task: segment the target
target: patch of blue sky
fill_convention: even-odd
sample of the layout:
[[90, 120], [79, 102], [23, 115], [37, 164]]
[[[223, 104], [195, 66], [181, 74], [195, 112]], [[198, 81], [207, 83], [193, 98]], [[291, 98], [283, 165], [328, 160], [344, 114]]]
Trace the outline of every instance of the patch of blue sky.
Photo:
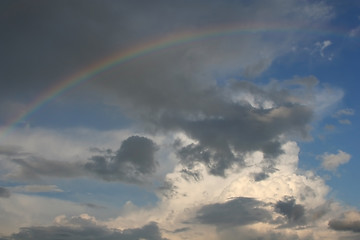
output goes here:
[[95, 129], [100, 130], [122, 129], [128, 127], [131, 123], [129, 119], [123, 114], [121, 112], [117, 106], [111, 106], [98, 101], [90, 101], [90, 104], [86, 99], [83, 101], [63, 102], [53, 101], [48, 103], [30, 116], [26, 121], [33, 127], [47, 127], [57, 129], [78, 127]]
[[155, 204], [159, 200], [155, 193], [151, 190], [144, 187], [133, 184], [127, 184], [119, 182], [112, 182], [100, 181], [96, 179], [81, 178], [74, 180], [69, 179], [60, 181], [58, 185], [63, 191], [67, 193], [69, 200], [72, 200], [80, 202], [86, 202], [97, 199], [97, 200], [101, 199], [105, 203], [114, 207], [119, 207], [123, 206], [126, 202], [131, 201], [135, 205], [140, 206], [151, 205]]

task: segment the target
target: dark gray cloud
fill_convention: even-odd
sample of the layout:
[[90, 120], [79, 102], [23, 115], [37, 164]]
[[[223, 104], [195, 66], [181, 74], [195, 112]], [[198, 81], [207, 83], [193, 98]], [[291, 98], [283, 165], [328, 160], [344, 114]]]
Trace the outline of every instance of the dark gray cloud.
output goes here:
[[347, 231], [360, 232], [360, 221], [350, 221], [338, 220], [334, 219], [328, 222], [330, 223], [328, 224], [331, 229], [338, 231]]
[[[360, 212], [348, 212], [341, 217], [337, 219], [334, 219], [330, 220], [328, 224], [331, 229], [338, 231], [351, 231], [353, 232], [360, 233]], [[356, 216], [351, 216], [351, 215], [355, 215]]]
[[119, 149], [115, 152], [110, 149], [105, 150], [93, 149], [90, 151], [100, 153], [92, 157], [86, 162], [65, 162], [45, 159], [37, 156], [30, 155], [25, 158], [16, 158], [11, 160], [20, 167], [18, 172], [14, 173], [13, 177], [25, 180], [28, 179], [37, 179], [43, 176], [50, 177], [71, 178], [91, 175], [107, 181], [120, 181], [130, 183], [144, 183], [147, 177], [155, 172], [158, 164], [154, 157], [155, 153], [158, 149], [157, 145], [149, 138], [138, 136], [132, 136], [123, 141]]
[[184, 1], [176, 3], [160, 0], [152, 2], [142, 1], [108, 1], [101, 3], [94, 1], [62, 1], [51, 4], [47, 1], [42, 0], [37, 2], [15, 1], [1, 1], [0, 28], [2, 35], [0, 47], [0, 67], [1, 79], [5, 79], [7, 88], [1, 87], [0, 96], [6, 96], [10, 97], [12, 93], [20, 90], [28, 96], [32, 94], [39, 87], [52, 84], [52, 82], [80, 68], [111, 54], [120, 49], [124, 49], [139, 42], [172, 32], [176, 32], [182, 29], [196, 29], [217, 24], [227, 24], [237, 22], [243, 22], [245, 19], [255, 21], [259, 16], [266, 21], [275, 20], [280, 17], [287, 16], [289, 21], [298, 22], [311, 22], [305, 14], [291, 14], [296, 7], [296, 13], [311, 5], [315, 11], [325, 9], [316, 15], [312, 14], [312, 19], [320, 22], [328, 15], [330, 10], [319, 4], [306, 3], [302, 4], [292, 1], [282, 8], [270, 6], [277, 5], [281, 2], [276, 0], [270, 5], [261, 1], [257, 1], [251, 4], [247, 1], [237, 3], [230, 1], [219, 2], [215, 1]]
[[[199, 142], [183, 146], [179, 143], [175, 144], [177, 148], [177, 153], [183, 164], [191, 169], [195, 162], [200, 162], [208, 166], [210, 173], [223, 176], [225, 170], [231, 167], [235, 163], [240, 165], [243, 161], [242, 154], [253, 151], [260, 150], [265, 153], [265, 158], [272, 158], [277, 156], [282, 153], [280, 140], [280, 136], [286, 134], [291, 135], [296, 134], [299, 136], [307, 137], [308, 124], [311, 122], [313, 114], [311, 108], [291, 101], [291, 93], [285, 89], [279, 89], [275, 90], [269, 86], [268, 89], [256, 86], [255, 84], [244, 82], [233, 82], [228, 89], [218, 89], [221, 87], [215, 87], [216, 90], [210, 91], [214, 102], [211, 100], [207, 101], [211, 96], [199, 94], [191, 107], [203, 103], [196, 109], [188, 109], [188, 115], [180, 115], [171, 111], [160, 119], [159, 126], [167, 127], [170, 129], [181, 129], [191, 137]], [[274, 107], [268, 108], [256, 107], [250, 104], [244, 99], [236, 101], [228, 96], [245, 95], [250, 93], [259, 104], [264, 101], [268, 101], [272, 103]]]
[[2, 240], [52, 240], [56, 239], [61, 240], [86, 240], [90, 239], [113, 240], [137, 240], [141, 239], [154, 240], [166, 240], [166, 238], [163, 238], [158, 227], [156, 223], [150, 223], [140, 228], [126, 229], [122, 231], [111, 229], [101, 226], [99, 226], [91, 222], [87, 222], [86, 220], [82, 219], [81, 221], [77, 221], [75, 226], [60, 226], [38, 227], [31, 227], [21, 228], [19, 232], [6, 237], [0, 238]]
[[254, 180], [257, 181], [261, 181], [266, 179], [270, 176], [268, 174], [264, 172], [259, 172], [261, 173], [254, 173]]
[[[265, 34], [242, 35], [242, 34], [196, 41], [188, 44], [178, 45], [155, 54], [151, 54], [126, 64], [126, 68], [117, 68], [94, 84], [108, 94], [117, 97], [113, 104], [118, 105], [142, 126], [153, 131], [181, 131], [198, 143], [185, 146], [178, 146], [177, 153], [182, 162], [190, 171], [194, 162], [204, 163], [214, 175], [224, 176], [226, 170], [234, 164], [241, 164], [245, 153], [258, 150], [263, 151], [268, 159], [281, 153], [280, 136], [294, 135], [307, 137], [310, 122], [313, 116], [313, 108], [303, 105], [301, 98], [295, 99], [293, 88], [302, 89], [310, 95], [318, 80], [313, 77], [298, 79], [294, 83], [261, 85], [254, 81], [250, 82], [238, 80], [251, 76], [257, 76], [270, 66], [273, 59], [280, 55], [290, 51], [299, 39], [287, 34], [280, 40]], [[205, 26], [214, 27], [210, 23], [216, 19], [215, 23], [224, 24], [235, 21], [241, 23], [251, 23], [259, 21], [272, 22], [291, 22], [300, 20], [302, 27], [313, 23], [315, 19], [319, 25], [331, 17], [331, 9], [323, 3], [311, 3], [307, 1], [275, 1], [244, 1], [207, 4], [199, 9], [196, 2], [190, 11], [186, 3], [178, 9], [187, 9], [183, 26], [194, 26], [195, 30]], [[168, 12], [172, 12], [172, 7], [167, 7]], [[235, 76], [233, 80], [229, 80], [229, 76]], [[187, 25], [190, 21], [194, 24]]]
[[203, 206], [197, 213], [196, 220], [203, 224], [209, 224], [214, 225], [218, 227], [223, 227], [242, 226], [254, 223], [261, 222], [268, 222], [272, 220], [271, 214], [267, 210], [263, 209], [264, 203], [263, 203], [252, 198], [239, 197], [224, 203], [211, 204]]
[[0, 198], [9, 198], [11, 194], [9, 190], [7, 188], [1, 187], [0, 188]]
[[298, 225], [302, 225], [306, 224], [305, 211], [304, 205], [296, 204], [296, 200], [292, 197], [285, 197], [283, 201], [278, 201], [275, 205], [275, 211], [285, 216], [288, 222], [287, 226]]
[[124, 140], [119, 150], [115, 154], [97, 155], [90, 158], [88, 163], [85, 164], [85, 169], [99, 177], [105, 180], [110, 181], [140, 182], [144, 182], [144, 177], [150, 175], [155, 172], [158, 164], [154, 157], [154, 154], [158, 149], [155, 143], [151, 140], [147, 138], [138, 136], [133, 136]]
[[[186, 166], [194, 160], [206, 164], [212, 174], [223, 176], [226, 169], [242, 161], [241, 155], [250, 151], [263, 150], [268, 158], [281, 153], [279, 136], [290, 133], [307, 134], [307, 127], [312, 117], [312, 109], [290, 100], [291, 93], [284, 89], [258, 87], [253, 83], [238, 82], [228, 83], [228, 75], [239, 79], [257, 76], [267, 69], [276, 57], [291, 51], [298, 41], [304, 41], [290, 33], [279, 38], [266, 33], [279, 23], [293, 24], [297, 28], [325, 24], [332, 16], [332, 9], [322, 2], [289, 0], [285, 2], [280, 0], [262, 1], [210, 1], [200, 0], [177, 3], [165, 1], [146, 2], [122, 1], [108, 1], [101, 3], [94, 1], [79, 2], [63, 1], [52, 4], [46, 1], [16, 5], [10, 3], [4, 4], [9, 13], [4, 14], [0, 26], [4, 36], [1, 40], [0, 79], [7, 79], [7, 87], [0, 90], [0, 96], [7, 98], [14, 96], [35, 96], [47, 86], [52, 86], [55, 80], [61, 79], [81, 68], [119, 51], [173, 33], [189, 30], [200, 32], [204, 29], [219, 29], [223, 26], [255, 24], [266, 30], [258, 34], [240, 34], [226, 35], [179, 45], [138, 58], [99, 76], [100, 81], [94, 81], [92, 90], [102, 95], [106, 104], [120, 106], [126, 114], [136, 120], [143, 128], [162, 131], [182, 131], [199, 143], [179, 149], [179, 155]], [[103, 157], [94, 157], [87, 169], [95, 172], [98, 176], [110, 179], [116, 178], [102, 172], [111, 173]], [[275, 103], [271, 109], [251, 106], [246, 100], [237, 101], [235, 96], [251, 94], [257, 104], [266, 101]], [[241, 153], [234, 156], [233, 150]]]

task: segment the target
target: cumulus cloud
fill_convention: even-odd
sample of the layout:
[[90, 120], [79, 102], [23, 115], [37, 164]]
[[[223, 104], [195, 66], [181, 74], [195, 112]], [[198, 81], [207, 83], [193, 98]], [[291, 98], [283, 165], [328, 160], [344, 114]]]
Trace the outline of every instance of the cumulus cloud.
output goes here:
[[338, 153], [336, 154], [325, 153], [322, 155], [317, 157], [321, 159], [322, 159], [322, 167], [327, 170], [330, 171], [335, 171], [339, 166], [348, 162], [350, 161], [351, 155], [347, 153], [342, 151], [343, 150], [338, 150]]
[[[244, 239], [320, 239], [328, 233], [327, 223], [332, 211], [336, 212], [336, 205], [327, 201], [326, 197], [329, 191], [323, 179], [315, 175], [312, 171], [303, 172], [297, 168], [299, 150], [295, 142], [288, 142], [282, 145], [282, 154], [273, 159], [273, 166], [276, 170], [267, 172], [267, 177], [257, 182], [254, 178], [254, 173], [262, 172], [268, 165], [268, 160], [264, 158], [264, 154], [259, 151], [244, 156], [244, 167], [228, 169], [225, 178], [210, 173], [204, 163], [198, 163], [194, 165], [193, 170], [200, 174], [202, 178], [198, 181], [194, 180], [188, 175], [184, 177], [183, 165], [179, 163], [172, 173], [167, 174], [167, 183], [162, 187], [163, 195], [159, 195], [159, 202], [155, 208], [136, 208], [129, 206], [129, 211], [109, 222], [109, 226], [122, 226], [127, 227], [133, 224], [144, 224], [150, 221], [157, 221], [162, 228], [166, 229], [166, 237], [170, 239], [176, 239], [188, 238], [200, 240], [237, 239], [239, 235]], [[175, 231], [184, 227], [187, 231]], [[185, 143], [187, 139], [182, 139]]]
[[356, 211], [350, 211], [345, 213], [339, 218], [332, 219], [328, 224], [331, 229], [338, 231], [350, 231], [360, 233], [360, 212]]
[[[210, 172], [215, 175], [224, 176], [225, 170], [230, 168], [235, 164], [243, 164], [243, 154], [258, 150], [264, 152], [267, 157], [277, 157], [281, 152], [280, 136], [295, 134], [304, 138], [308, 136], [308, 124], [311, 122], [313, 115], [312, 109], [304, 104], [299, 103], [297, 97], [292, 95], [292, 93], [280, 85], [273, 84], [272, 86], [260, 87], [248, 82], [233, 82], [224, 89], [217, 87], [212, 91], [214, 93], [219, 92], [217, 103], [211, 103], [204, 100], [203, 104], [196, 109], [190, 110], [187, 115], [180, 116], [175, 113], [166, 114], [164, 121], [164, 126], [174, 125], [173, 129], [180, 128], [190, 137], [196, 141], [188, 145], [177, 142], [176, 146], [178, 155], [185, 166], [191, 169], [194, 162], [201, 162], [208, 166]], [[266, 106], [262, 106], [258, 104], [267, 101], [270, 105]]]
[[91, 157], [88, 162], [84, 165], [85, 169], [103, 179], [109, 181], [120, 181], [136, 183], [140, 182], [144, 182], [143, 176], [150, 175], [156, 171], [157, 164], [158, 164], [154, 157], [154, 154], [158, 149], [155, 143], [151, 140], [145, 137], [135, 136], [131, 136], [122, 142], [120, 149], [114, 154], [110, 151], [107, 151], [108, 154], [104, 155], [99, 155]]

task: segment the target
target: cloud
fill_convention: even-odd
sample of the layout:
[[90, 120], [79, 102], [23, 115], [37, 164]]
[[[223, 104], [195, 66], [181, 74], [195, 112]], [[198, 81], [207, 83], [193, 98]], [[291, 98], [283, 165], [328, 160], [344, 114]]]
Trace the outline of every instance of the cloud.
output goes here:
[[324, 153], [323, 155], [317, 157], [321, 159], [322, 159], [322, 167], [327, 170], [330, 171], [335, 171], [339, 166], [348, 162], [350, 161], [351, 155], [347, 153], [340, 150], [339, 149], [337, 154]]
[[[245, 2], [214, 2], [206, 5], [207, 1], [202, 0], [197, 2], [187, 1], [181, 4], [176, 4], [165, 1], [158, 1], [151, 3], [135, 3], [131, 1], [124, 1], [120, 3], [113, 1], [102, 4], [92, 2], [85, 5], [77, 3], [64, 2], [53, 4], [43, 1], [32, 4], [26, 3], [13, 14], [6, 15], [6, 21], [1, 22], [1, 28], [10, 33], [2, 39], [1, 77], [5, 79], [13, 79], [6, 82], [7, 87], [0, 89], [1, 97], [12, 98], [14, 92], [22, 92], [24, 97], [38, 94], [37, 89], [45, 84], [50, 86], [54, 83], [52, 79], [58, 79], [79, 69], [135, 44], [143, 43], [144, 39], [153, 39], [157, 37], [190, 29], [195, 30], [215, 26], [226, 26], [236, 23], [257, 22], [274, 23], [281, 22], [284, 18], [298, 27], [321, 24], [332, 18], [333, 10], [324, 3], [316, 3], [292, 1], [283, 2], [276, 0], [272, 0], [270, 4], [261, 0], [253, 3]], [[226, 54], [235, 60], [237, 55], [242, 52], [248, 56], [247, 61], [242, 59], [241, 63], [247, 68], [253, 69], [252, 74], [258, 73], [264, 70], [272, 60], [279, 48], [268, 39], [265, 41], [252, 37], [258, 44], [252, 44], [248, 40], [251, 49], [237, 47], [235, 52]], [[223, 54], [209, 59], [206, 53], [202, 58], [213, 64], [220, 63], [225, 59]], [[259, 53], [250, 55], [263, 41], [268, 43]], [[209, 48], [205, 45], [204, 50], [218, 51], [219, 48]], [[180, 55], [188, 54], [189, 60], [195, 55], [187, 51]], [[181, 71], [187, 69], [182, 65], [178, 65]], [[36, 64], [30, 56], [37, 56]], [[233, 44], [227, 47], [227, 49], [235, 49]], [[25, 81], [24, 75], [32, 81]], [[259, 60], [258, 55], [265, 56]], [[163, 70], [168, 67], [169, 63], [164, 66]], [[14, 33], [13, 28], [20, 30]], [[274, 50], [268, 47], [274, 45]], [[150, 61], [157, 60], [151, 57]], [[289, 45], [285, 39], [284, 44]]]
[[339, 123], [342, 124], [347, 125], [351, 125], [351, 121], [347, 119], [339, 119]]
[[[154, 157], [155, 153], [158, 149], [157, 145], [151, 140], [145, 137], [135, 136], [131, 136], [123, 141], [119, 149], [115, 152], [109, 149], [105, 151], [100, 151], [101, 155], [91, 156], [87, 162], [77, 162], [50, 160], [36, 156], [30, 155], [25, 158], [15, 158], [11, 161], [20, 167], [8, 176], [17, 179], [38, 179], [43, 176], [48, 177], [69, 178], [73, 178], [92, 175], [98, 178], [108, 181], [120, 181], [130, 183], [143, 183], [147, 180], [145, 178], [155, 172], [158, 164]], [[96, 150], [92, 149], [92, 152]]]
[[[26, 180], [46, 177], [71, 178], [75, 185], [78, 177], [91, 179], [81, 179], [81, 185], [100, 180], [130, 183], [143, 183], [149, 181], [164, 163], [167, 167], [167, 176], [161, 189], [163, 194], [153, 206], [137, 206], [129, 201], [118, 216], [110, 215], [103, 226], [88, 216], [75, 217], [49, 226], [46, 220], [34, 225], [39, 214], [44, 214], [59, 206], [53, 199], [31, 201], [23, 196], [22, 209], [10, 203], [9, 199], [2, 198], [8, 205], [3, 205], [2, 219], [7, 220], [9, 205], [30, 220], [5, 226], [29, 226], [7, 238], [19, 239], [23, 236], [53, 239], [57, 237], [111, 239], [162, 239], [159, 229], [171, 229], [166, 233], [176, 239], [238, 239], [240, 235], [245, 239], [310, 239], [305, 229], [274, 229], [273, 216], [282, 216], [291, 226], [304, 224], [305, 209], [310, 213], [324, 204], [328, 188], [322, 179], [311, 171], [300, 171], [297, 166], [299, 150], [296, 143], [288, 141], [293, 138], [310, 139], [309, 126], [319, 113], [341, 99], [342, 91], [321, 86], [314, 76], [306, 76], [287, 81], [272, 80], [267, 85], [262, 75], [280, 57], [285, 55], [295, 46], [309, 40], [296, 32], [273, 34], [272, 29], [299, 29], [316, 28], [331, 19], [333, 11], [324, 1], [273, 0], [269, 1], [210, 1], [201, 0], [178, 3], [161, 1], [139, 3], [131, 1], [79, 4], [81, 3], [31, 4], [8, 16], [6, 28], [15, 33], [4, 36], [3, 53], [5, 61], [0, 63], [2, 78], [10, 80], [7, 88], [1, 88], [1, 98], [11, 98], [13, 91], [27, 99], [39, 92], [36, 88], [53, 85], [48, 79], [58, 79], [106, 56], [145, 42], [181, 32], [201, 33], [205, 29], [223, 29], [235, 23], [258, 26], [265, 31], [216, 36], [178, 45], [147, 54], [98, 75], [100, 81], [95, 81], [78, 91], [74, 89], [61, 99], [89, 97], [86, 87], [100, 95], [105, 104], [120, 107], [134, 122], [133, 127], [158, 136], [184, 134], [185, 138], [170, 137], [163, 141], [159, 153], [156, 141], [146, 137], [134, 136], [120, 140], [110, 133], [91, 132], [74, 138], [73, 129], [53, 131], [54, 141], [42, 135], [32, 135], [33, 129], [23, 133], [23, 137], [11, 141], [24, 147], [23, 151], [0, 149], [2, 159], [14, 159], [11, 171]], [[93, 203], [76, 204], [81, 211], [106, 211]], [[319, 219], [314, 217], [314, 236], [323, 229]], [[321, 51], [327, 50], [329, 42], [322, 42]], [[57, 185], [49, 185], [43, 189], [54, 190]], [[319, 211], [318, 215], [327, 217], [328, 212]], [[87, 153], [88, 146], [98, 146]], [[62, 205], [63, 211], [73, 210]], [[39, 186], [27, 189], [42, 190]], [[295, 197], [284, 200], [285, 195]], [[59, 137], [59, 134], [67, 135], [71, 137]], [[253, 81], [242, 81], [253, 77]]]
[[275, 207], [275, 211], [283, 215], [287, 218], [289, 226], [290, 225], [304, 225], [306, 224], [305, 213], [305, 208], [303, 205], [297, 204], [295, 199], [291, 197], [285, 197], [284, 200], [281, 200], [276, 203], [274, 207]]
[[17, 186], [10, 188], [15, 192], [29, 192], [33, 193], [50, 192], [64, 192], [58, 186], [54, 185], [26, 185], [22, 186]]
[[[273, 206], [279, 201], [287, 202], [281, 197], [285, 195], [294, 196], [297, 204], [305, 206], [307, 211], [313, 210], [324, 203], [327, 192], [327, 187], [321, 179], [309, 173], [301, 173], [297, 171], [297, 165], [299, 150], [295, 142], [289, 142], [282, 145], [282, 154], [272, 160], [276, 171], [267, 171], [268, 177], [260, 181], [254, 181], [253, 173], [262, 171], [269, 164], [264, 158], [264, 153], [256, 152], [244, 156], [244, 163], [246, 167], [237, 169], [227, 169], [226, 178], [213, 175], [208, 172], [206, 166], [200, 163], [192, 169], [203, 176], [200, 181], [182, 178], [184, 167], [180, 164], [167, 176], [168, 182], [163, 188], [167, 196], [159, 195], [159, 201], [152, 206], [139, 206], [129, 203], [125, 204], [118, 217], [114, 216], [114, 212], [111, 207], [104, 209], [77, 203], [75, 209], [51, 199], [37, 199], [29, 200], [29, 196], [22, 196], [26, 198], [20, 206], [16, 205], [19, 199], [1, 205], [7, 210], [18, 211], [19, 222], [11, 223], [13, 233], [15, 227], [24, 226], [45, 226], [49, 224], [50, 215], [53, 219], [54, 209], [47, 209], [55, 206], [61, 209], [56, 210], [57, 215], [61, 214], [66, 209], [68, 214], [72, 212], [81, 213], [88, 211], [94, 211], [101, 212], [104, 226], [109, 229], [116, 228], [120, 229], [135, 228], [141, 228], [151, 222], [156, 221], [160, 229], [164, 229], [164, 237], [175, 240], [187, 237], [193, 239], [202, 240], [209, 239], [213, 240], [223, 239], [222, 234], [228, 233], [228, 239], [235, 239], [240, 233], [244, 234], [244, 239], [253, 239], [245, 233], [251, 232], [260, 239], [286, 239], [286, 236], [296, 236], [299, 230], [291, 228], [276, 229], [277, 225], [281, 224], [287, 220], [284, 215], [284, 221], [273, 223], [272, 219], [279, 215], [274, 212]], [[104, 155], [108, 154], [115, 155], [116, 151], [108, 151], [106, 147], [91, 151]], [[10, 215], [4, 209], [5, 213], [1, 215], [7, 225], [2, 225], [7, 228], [10, 223], [6, 223]], [[217, 211], [221, 212], [219, 220], [211, 217], [217, 215]], [[41, 214], [42, 221], [35, 222], [35, 218], [40, 219], [37, 214]], [[174, 156], [163, 156], [168, 161]], [[329, 211], [322, 215], [324, 220], [327, 216]], [[305, 238], [295, 237], [292, 239], [307, 239]], [[18, 197], [14, 193], [11, 198]], [[232, 236], [230, 228], [234, 231]], [[181, 140], [186, 143], [186, 138]], [[42, 216], [47, 213], [47, 218]], [[218, 222], [222, 219], [225, 223]], [[112, 213], [102, 213], [107, 211]], [[237, 228], [242, 228], [237, 232]], [[230, 212], [228, 217], [225, 215]]]
[[[244, 154], [258, 150], [263, 151], [270, 157], [280, 154], [280, 138], [289, 134], [300, 135], [304, 138], [308, 137], [308, 129], [314, 113], [312, 108], [301, 103], [291, 100], [292, 94], [291, 89], [269, 86], [261, 87], [253, 83], [247, 84], [233, 79], [239, 79], [258, 76], [269, 68], [274, 59], [291, 51], [292, 46], [304, 40], [290, 33], [283, 35], [280, 39], [269, 34], [274, 28], [283, 28], [283, 22], [301, 28], [325, 23], [333, 17], [333, 9], [324, 3], [273, 0], [250, 2], [225, 2], [208, 4], [204, 7], [205, 0], [195, 3], [190, 1], [182, 4], [173, 4], [163, 1], [142, 5], [128, 1], [120, 4], [115, 2], [104, 4], [90, 3], [86, 7], [79, 4], [56, 4], [56, 6], [46, 3], [40, 8], [31, 8], [22, 15], [16, 15], [8, 19], [21, 29], [27, 30], [8, 36], [7, 42], [20, 42], [27, 38], [27, 42], [18, 46], [31, 46], [21, 50], [13, 47], [5, 48], [9, 58], [18, 55], [34, 56], [33, 49], [46, 47], [49, 51], [41, 51], [36, 65], [44, 66], [45, 71], [33, 73], [34, 61], [22, 58], [15, 65], [24, 67], [23, 72], [29, 72], [26, 79], [35, 79], [31, 85], [42, 86], [42, 79], [59, 79], [47, 76], [54, 74], [61, 75], [65, 72], [71, 72], [90, 62], [98, 62], [104, 55], [126, 49], [138, 43], [143, 44], [142, 40], [189, 31], [197, 32], [216, 26], [227, 26], [236, 23], [258, 25], [266, 31], [253, 34], [237, 34], [220, 36], [178, 45], [159, 52], [138, 58], [101, 75], [101, 81], [92, 82], [93, 90], [102, 94], [105, 104], [118, 106], [142, 128], [162, 132], [181, 131], [197, 142], [183, 159], [188, 163], [197, 149], [205, 149], [210, 155], [206, 163], [212, 174], [224, 176], [226, 170], [237, 164], [241, 164]], [[110, 174], [103, 175], [101, 171], [110, 172], [102, 156], [92, 158], [87, 169], [92, 171], [99, 177], [112, 179], [117, 177]], [[11, 79], [24, 79], [16, 69], [7, 67], [8, 61], [4, 65], [4, 70]], [[39, 35], [28, 34], [34, 26], [39, 26], [40, 31]], [[26, 91], [29, 87], [27, 81], [22, 85], [17, 83], [12, 87], [21, 85]], [[51, 56], [58, 56], [52, 61], [48, 61]], [[75, 56], [69, 61], [69, 52]], [[48, 12], [53, 12], [50, 18], [46, 17]], [[63, 31], [53, 31], [57, 26]], [[26, 22], [26, 27], [18, 23]], [[169, 17], [163, 20], [164, 14]], [[73, 44], [63, 44], [69, 41]], [[62, 66], [61, 71], [57, 67]]]
[[1, 187], [0, 188], [0, 198], [9, 198], [11, 194], [10, 193], [10, 192], [7, 188]]
[[[10, 198], [0, 198], [0, 231], [2, 235], [10, 235], [10, 234], [18, 231], [20, 227], [27, 226], [48, 226], [55, 217], [63, 214], [70, 215], [83, 213], [88, 210], [94, 212], [94, 210], [92, 210], [73, 202], [54, 198], [37, 196], [37, 194], [23, 194], [12, 192]], [[104, 212], [104, 209], [99, 210]]]
[[175, 233], [179, 233], [188, 231], [192, 228], [186, 227], [182, 228], [176, 229], [172, 232]]
[[334, 125], [330, 124], [326, 124], [324, 127], [325, 130], [329, 131], [333, 131], [336, 127]]
[[81, 205], [85, 206], [89, 208], [98, 209], [105, 209], [106, 207], [91, 203], [85, 203]]
[[135, 183], [144, 182], [144, 176], [150, 175], [156, 171], [157, 164], [158, 164], [154, 157], [154, 154], [158, 149], [155, 143], [151, 140], [145, 137], [135, 136], [131, 136], [122, 142], [121, 146], [115, 154], [99, 155], [91, 157], [87, 163], [84, 166], [86, 170], [107, 181], [121, 181]]
[[218, 203], [206, 205], [201, 208], [197, 213], [196, 220], [203, 224], [209, 224], [221, 227], [241, 226], [259, 222], [269, 222], [271, 219], [271, 214], [267, 210], [263, 209], [264, 203], [256, 200], [252, 198], [238, 197], [238, 198], [230, 200], [224, 203]]
[[357, 27], [350, 30], [349, 35], [351, 37], [357, 37], [360, 33], [360, 26]]
[[348, 119], [343, 118], [346, 116], [352, 116], [356, 113], [355, 112], [353, 109], [347, 108], [346, 109], [342, 109], [338, 110], [334, 115], [333, 113], [333, 117], [338, 119], [338, 121], [340, 124], [349, 125], [351, 124], [351, 121]]
[[[295, 101], [296, 97], [284, 87], [280, 85], [260, 87], [248, 82], [234, 82], [223, 88], [217, 86], [211, 92], [219, 99], [213, 103], [204, 100], [202, 105], [182, 116], [172, 113], [166, 114], [158, 127], [173, 125], [173, 129], [180, 128], [191, 138], [196, 142], [189, 144], [176, 143], [177, 154], [184, 165], [190, 169], [195, 162], [204, 163], [212, 174], [224, 176], [224, 172], [235, 164], [242, 164], [244, 154], [253, 151], [263, 151], [268, 158], [278, 156], [281, 152], [280, 136], [287, 135], [296, 135], [304, 137], [308, 137], [308, 125], [313, 117], [312, 109], [304, 104]], [[267, 107], [258, 104], [263, 102], [272, 103]], [[198, 97], [202, 99], [201, 92]]]
[[321, 42], [316, 43], [316, 44], [320, 49], [320, 54], [323, 58], [324, 56], [324, 50], [333, 44], [332, 43], [330, 40], [326, 40], [324, 41], [320, 43]]
[[17, 146], [1, 145], [0, 146], [0, 155], [9, 156], [13, 156], [17, 155], [21, 152], [21, 148]]
[[52, 177], [69, 178], [78, 177], [84, 175], [84, 173], [81, 168], [81, 165], [77, 163], [66, 162], [49, 160], [36, 156], [31, 155], [26, 158], [16, 158], [12, 159], [12, 162], [19, 166], [19, 169], [12, 173], [9, 173], [8, 176], [15, 179], [26, 180], [26, 179], [31, 180], [35, 180], [41, 178], [41, 176]]
[[339, 118], [345, 115], [346, 116], [351, 116], [355, 114], [355, 111], [353, 109], [347, 108], [345, 109], [338, 110], [334, 115], [333, 113], [333, 117], [338, 118]]
[[341, 217], [336, 219], [332, 219], [328, 224], [331, 229], [338, 231], [345, 231], [360, 232], [360, 212], [356, 211], [351, 211], [344, 213]]
[[115, 240], [137, 240], [141, 239], [156, 240], [167, 240], [162, 237], [159, 228], [156, 223], [152, 222], [140, 228], [125, 229], [121, 230], [111, 229], [97, 224], [95, 219], [85, 214], [83, 214], [78, 217], [74, 217], [67, 219], [61, 216], [57, 218], [57, 224], [52, 226], [42, 227], [24, 227], [17, 233], [1, 238], [3, 240], [50, 240], [54, 239], [65, 240], [65, 239], [72, 240], [94, 239]]

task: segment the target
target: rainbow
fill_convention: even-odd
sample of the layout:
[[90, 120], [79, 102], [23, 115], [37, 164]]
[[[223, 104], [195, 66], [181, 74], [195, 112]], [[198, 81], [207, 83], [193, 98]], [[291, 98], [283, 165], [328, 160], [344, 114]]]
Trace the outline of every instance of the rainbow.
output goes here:
[[[0, 142], [19, 124], [25, 121], [29, 116], [35, 112], [45, 104], [55, 98], [67, 91], [83, 83], [112, 68], [142, 56], [164, 49], [180, 45], [210, 38], [236, 35], [279, 32], [277, 33], [302, 32], [313, 34], [328, 34], [335, 35], [337, 31], [326, 31], [319, 29], [315, 29], [294, 28], [294, 26], [279, 24], [274, 25], [258, 26], [254, 24], [241, 25], [221, 26], [195, 31], [186, 31], [169, 35], [164, 37], [147, 42], [119, 52], [116, 54], [96, 62], [58, 82], [49, 88], [31, 102], [18, 114], [7, 122], [4, 126], [0, 128]], [[344, 35], [344, 33], [340, 33], [340, 35]]]

